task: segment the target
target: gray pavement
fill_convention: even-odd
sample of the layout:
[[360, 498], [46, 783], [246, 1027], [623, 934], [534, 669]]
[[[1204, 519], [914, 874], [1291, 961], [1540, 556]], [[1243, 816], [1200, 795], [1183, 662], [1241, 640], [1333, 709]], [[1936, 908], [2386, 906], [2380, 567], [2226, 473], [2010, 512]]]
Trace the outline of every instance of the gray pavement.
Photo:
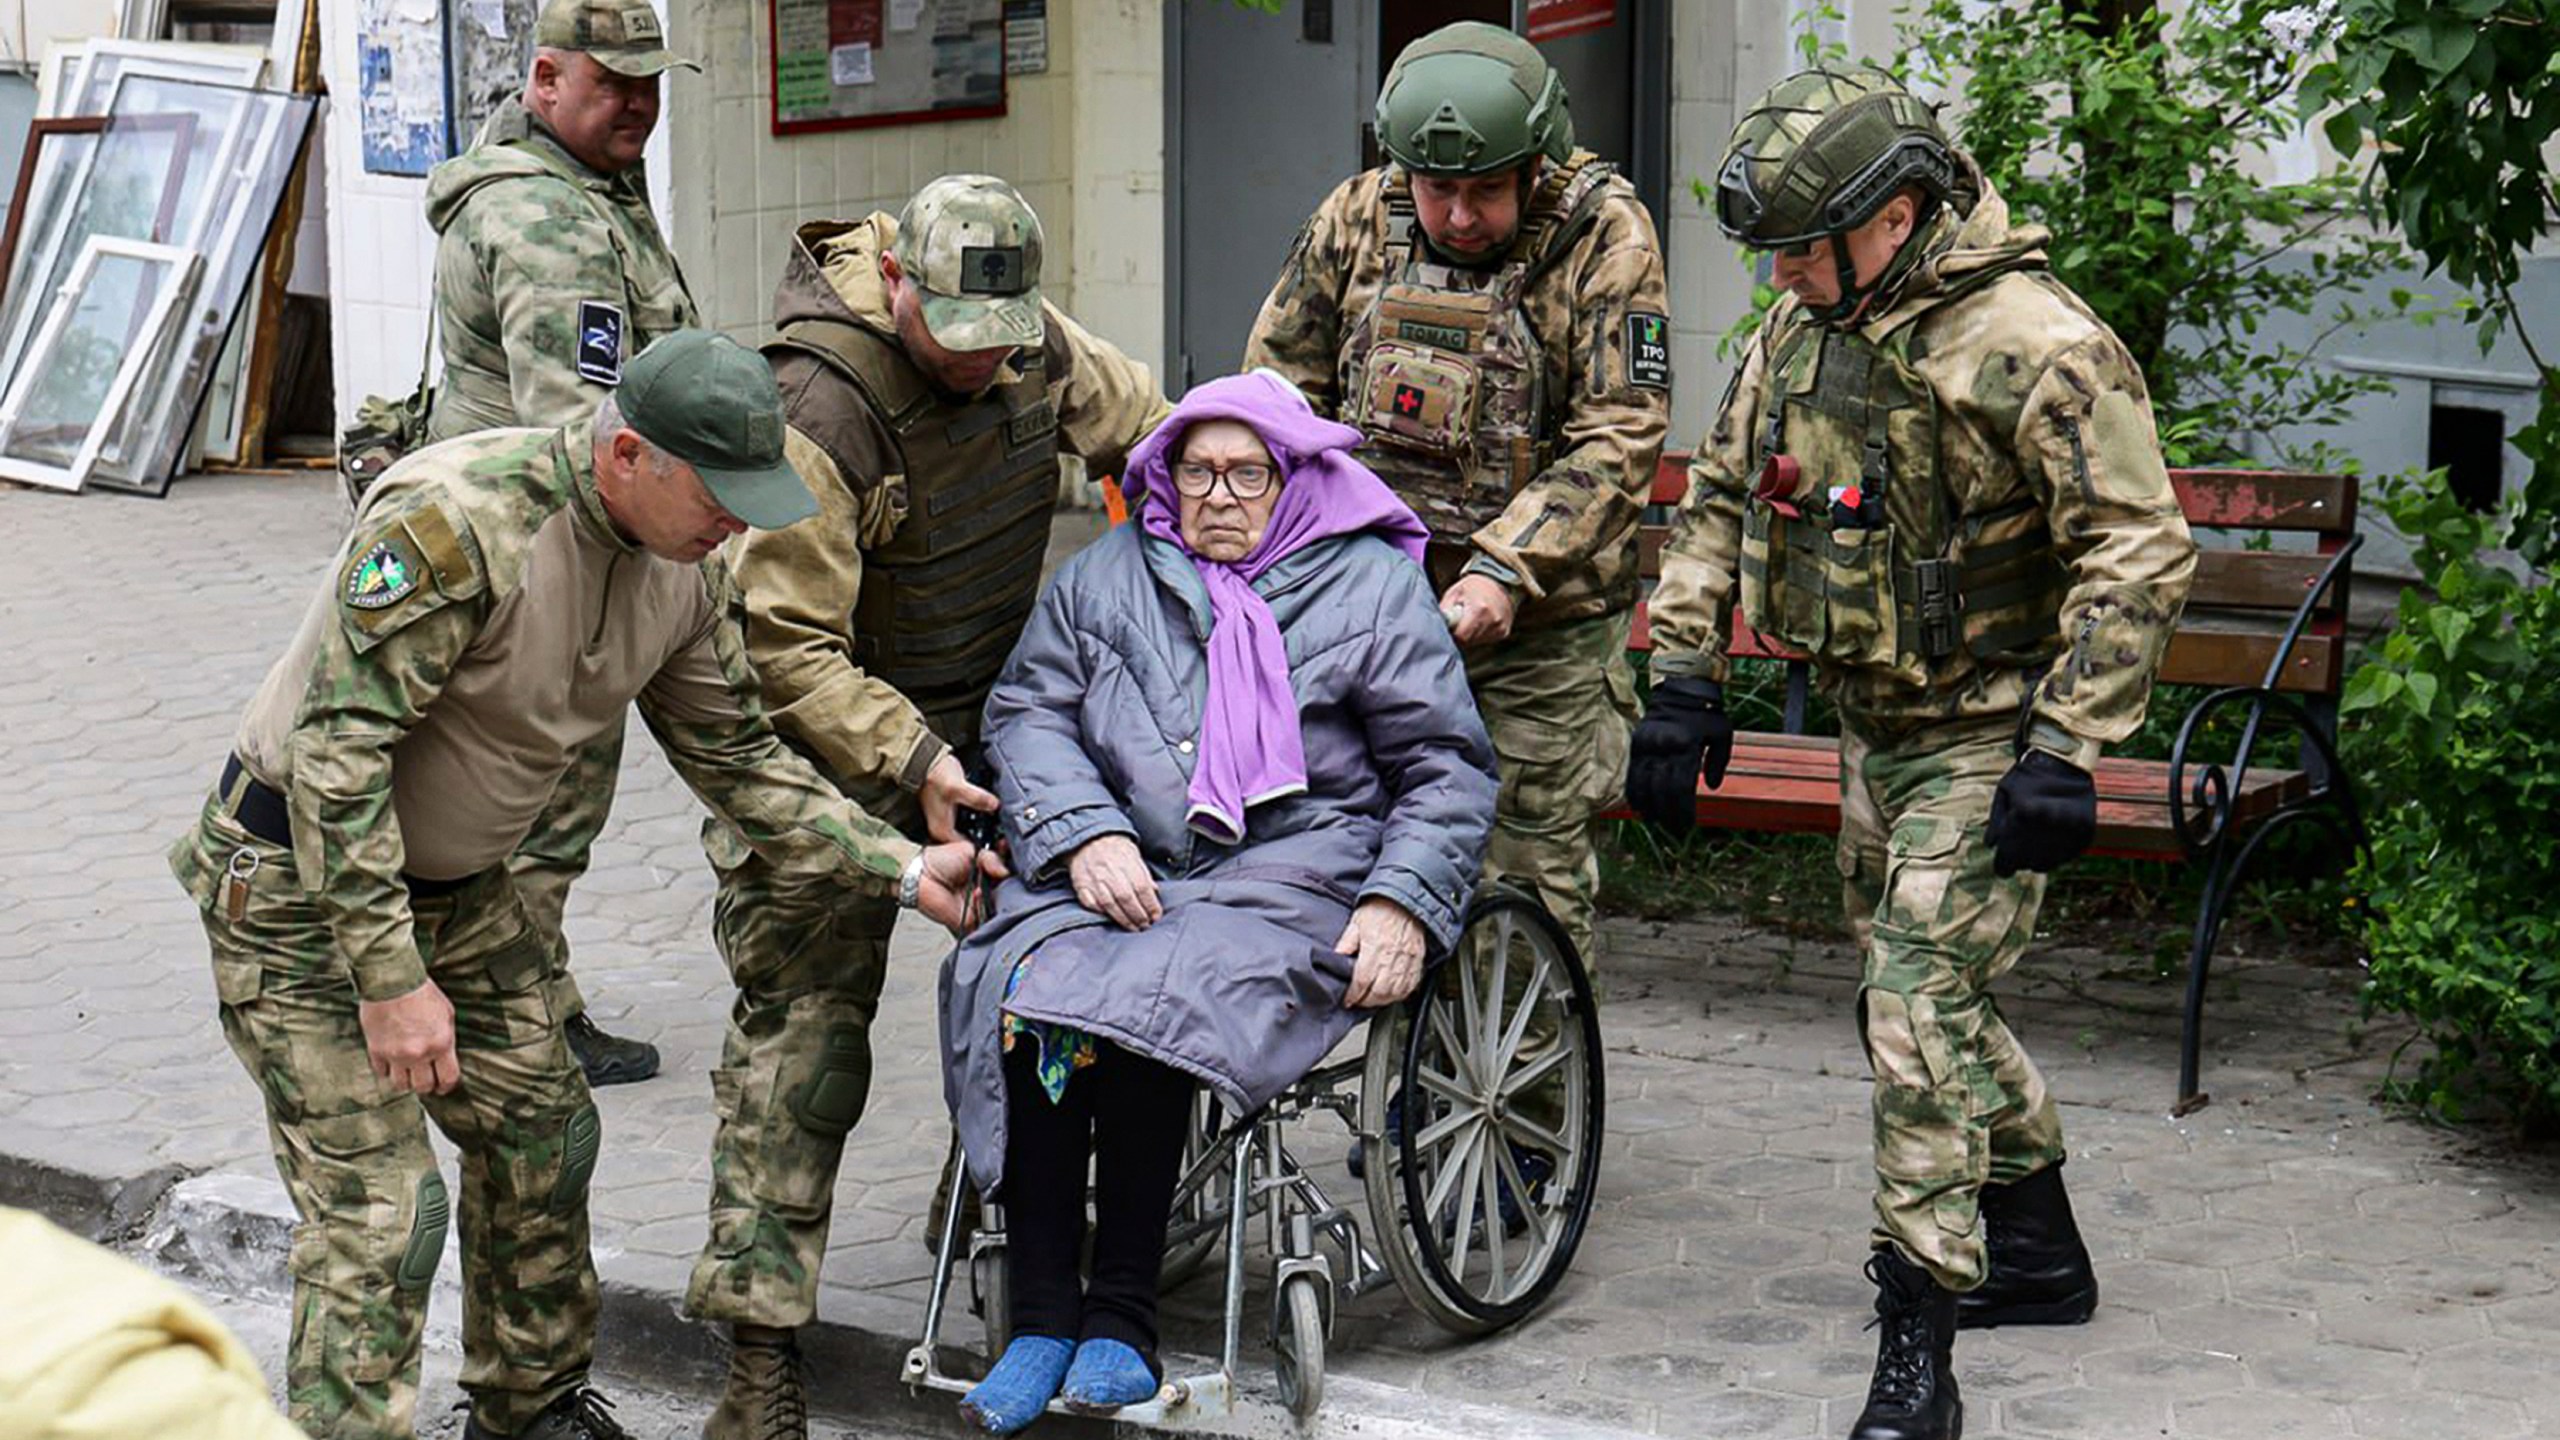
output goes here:
[[[2368, 1099], [2403, 1031], [2356, 1018], [2353, 972], [2229, 958], [2215, 981], [2205, 1111], [2171, 1120], [2177, 998], [2142, 959], [2093, 953], [2047, 935], [2003, 998], [2065, 1104], [2071, 1186], [2100, 1269], [2105, 1304], [2088, 1327], [1965, 1334], [1956, 1352], [1976, 1437], [2560, 1434], [2560, 1179], [2548, 1163], [2381, 1112]], [[200, 930], [159, 856], [201, 805], [243, 704], [310, 599], [342, 524], [333, 482], [315, 477], [189, 479], [166, 502], [0, 491], [0, 1111], [0, 1196], [155, 1250], [212, 1289], [254, 1288], [279, 1274], [275, 1187], [254, 1092], [219, 1039]], [[1577, 1266], [1542, 1314], [1489, 1341], [1448, 1337], [1390, 1291], [1353, 1303], [1336, 1325], [1325, 1433], [1837, 1437], [1857, 1411], [1873, 1350], [1865, 1319], [1867, 1081], [1850, 1022], [1855, 969], [1846, 947], [1711, 921], [1608, 923], [1609, 1150], [1601, 1201]], [[708, 938], [709, 879], [695, 843], [697, 808], [636, 728], [614, 821], [569, 912], [574, 962], [599, 1021], [663, 1047], [664, 1077], [599, 1093], [607, 1137], [594, 1195], [608, 1359], [695, 1394], [714, 1379], [717, 1350], [673, 1313], [705, 1220], [709, 1090], [727, 990]], [[920, 926], [900, 935], [875, 1046], [881, 1061], [870, 1109], [848, 1150], [822, 1304], [820, 1404], [890, 1425], [945, 1425], [947, 1400], [908, 1401], [891, 1384], [895, 1356], [919, 1327], [928, 1267], [921, 1218], [945, 1144], [929, 1000], [938, 945]], [[1215, 1287], [1195, 1280], [1167, 1302], [1172, 1344], [1211, 1352]], [[1301, 1150], [1322, 1176], [1338, 1176], [1339, 1127], [1315, 1121]], [[1247, 1384], [1271, 1390], [1259, 1322], [1247, 1325]]]

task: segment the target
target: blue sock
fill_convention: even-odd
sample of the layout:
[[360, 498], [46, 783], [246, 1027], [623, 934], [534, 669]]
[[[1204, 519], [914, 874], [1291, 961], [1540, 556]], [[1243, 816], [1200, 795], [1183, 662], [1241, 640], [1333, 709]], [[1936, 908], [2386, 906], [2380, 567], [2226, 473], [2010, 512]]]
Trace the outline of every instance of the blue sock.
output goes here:
[[1086, 1408], [1116, 1408], [1149, 1400], [1158, 1392], [1160, 1383], [1142, 1355], [1126, 1343], [1110, 1338], [1087, 1338], [1077, 1346], [1060, 1395], [1069, 1405]]
[[1063, 1338], [1029, 1335], [1014, 1338], [987, 1377], [964, 1396], [959, 1405], [963, 1418], [989, 1432], [1002, 1435], [1020, 1431], [1038, 1417], [1057, 1394], [1075, 1348]]

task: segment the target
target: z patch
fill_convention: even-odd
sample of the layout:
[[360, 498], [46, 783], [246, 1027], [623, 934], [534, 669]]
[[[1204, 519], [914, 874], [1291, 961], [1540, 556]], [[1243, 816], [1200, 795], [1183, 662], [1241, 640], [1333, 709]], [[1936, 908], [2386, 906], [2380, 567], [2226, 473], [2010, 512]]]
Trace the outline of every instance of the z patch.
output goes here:
[[1629, 383], [1635, 386], [1668, 391], [1671, 383], [1671, 356], [1666, 315], [1632, 311], [1627, 317], [1626, 351]]
[[423, 565], [403, 540], [387, 539], [374, 544], [349, 567], [342, 589], [346, 603], [358, 609], [375, 610], [392, 606], [417, 590]]
[[584, 379], [603, 385], [617, 385], [621, 378], [625, 321], [621, 307], [601, 301], [581, 301], [578, 306], [576, 343], [574, 361], [576, 372]]

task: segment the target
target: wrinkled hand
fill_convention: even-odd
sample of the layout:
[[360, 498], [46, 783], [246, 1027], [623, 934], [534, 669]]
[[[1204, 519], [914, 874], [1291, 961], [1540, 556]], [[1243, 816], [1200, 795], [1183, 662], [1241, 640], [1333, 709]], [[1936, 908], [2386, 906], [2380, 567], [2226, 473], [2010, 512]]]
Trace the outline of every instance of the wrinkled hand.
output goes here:
[[1411, 995], [1421, 978], [1425, 936], [1421, 923], [1399, 905], [1378, 896], [1362, 900], [1353, 911], [1349, 922], [1334, 948], [1336, 953], [1357, 958], [1344, 1003], [1347, 1009], [1390, 1005]]
[[1079, 903], [1131, 932], [1146, 929], [1163, 915], [1155, 881], [1133, 839], [1124, 834], [1109, 834], [1087, 841], [1069, 856], [1069, 876]]
[[457, 1087], [460, 1077], [451, 1003], [431, 978], [407, 994], [385, 1001], [359, 1001], [359, 1019], [373, 1071], [397, 1090], [422, 1094], [447, 1094]]
[[956, 825], [956, 811], [963, 808], [983, 812], [993, 812], [999, 808], [999, 797], [969, 781], [964, 768], [955, 753], [946, 752], [929, 769], [918, 795], [928, 834], [935, 840], [944, 842], [963, 839]]
[[1516, 611], [1512, 598], [1502, 585], [1483, 575], [1464, 575], [1445, 591], [1439, 602], [1440, 611], [1462, 649], [1498, 642], [1509, 635]]
[[2097, 806], [2093, 777], [2085, 770], [2046, 751], [2032, 749], [2023, 754], [1998, 783], [1991, 807], [1986, 837], [1994, 849], [1994, 871], [2006, 878], [2021, 870], [2049, 873], [2083, 853], [2094, 839]]
[[1720, 785], [1729, 767], [1735, 727], [1723, 707], [1722, 686], [1717, 682], [1689, 677], [1659, 679], [1653, 684], [1646, 713], [1632, 734], [1626, 792], [1630, 806], [1651, 823], [1673, 834], [1687, 833], [1695, 823], [1695, 787], [1702, 774], [1710, 790]]
[[1008, 872], [994, 850], [979, 851], [967, 841], [952, 841], [929, 845], [924, 852], [924, 867], [918, 890], [917, 910], [956, 935], [964, 935], [984, 919], [981, 889], [974, 879], [979, 872], [991, 879], [1002, 879]]

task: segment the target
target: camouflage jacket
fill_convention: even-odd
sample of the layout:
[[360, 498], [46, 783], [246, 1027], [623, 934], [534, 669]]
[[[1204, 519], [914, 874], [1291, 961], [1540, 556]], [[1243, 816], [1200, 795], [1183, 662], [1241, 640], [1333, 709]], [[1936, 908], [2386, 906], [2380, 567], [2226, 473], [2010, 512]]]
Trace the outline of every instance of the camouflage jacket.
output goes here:
[[[1570, 251], [1543, 268], [1522, 301], [1545, 358], [1548, 414], [1539, 437], [1551, 458], [1492, 521], [1462, 538], [1474, 554], [1467, 569], [1505, 582], [1520, 609], [1516, 628], [1537, 628], [1625, 609], [1637, 596], [1636, 533], [1667, 428], [1670, 374], [1664, 265], [1651, 217], [1623, 177], [1605, 180], [1593, 221], [1566, 239]], [[1243, 365], [1270, 367], [1299, 385], [1322, 414], [1351, 423], [1346, 347], [1388, 284], [1390, 201], [1410, 185], [1400, 167], [1388, 166], [1343, 181], [1306, 222], [1253, 326]], [[1549, 166], [1530, 204], [1532, 217], [1596, 156], [1577, 151], [1566, 167]], [[1630, 347], [1641, 326], [1650, 354]]]
[[[772, 358], [792, 427], [786, 437], [791, 460], [818, 500], [822, 513], [808, 524], [736, 536], [723, 551], [746, 598], [746, 640], [777, 729], [858, 795], [894, 784], [913, 791], [949, 747], [904, 695], [859, 663], [852, 618], [866, 586], [866, 553], [884, 547], [908, 517], [910, 497], [950, 478], [901, 474], [902, 453], [886, 422], [849, 379], [805, 352], [776, 351]], [[1170, 411], [1149, 370], [1051, 307], [1044, 307], [1046, 334], [1040, 367], [1061, 450], [1079, 456], [1094, 473], [1117, 474], [1130, 448]], [[893, 338], [896, 331], [877, 261], [895, 239], [895, 218], [877, 213], [859, 222], [814, 222], [795, 233], [774, 301], [777, 326], [808, 318], [844, 322]], [[1036, 564], [1023, 577], [1025, 610], [1038, 580]], [[1018, 384], [1022, 371], [1009, 368], [996, 384]]]
[[[1650, 602], [1654, 674], [1725, 677], [1725, 642], [1738, 587], [1773, 597], [1753, 620], [1812, 650], [1819, 675], [1848, 716], [1888, 739], [1947, 718], [2017, 715], [2032, 699], [2033, 743], [2084, 767], [2137, 727], [2194, 570], [2194, 548], [2162, 462], [2143, 378], [2119, 339], [2045, 267], [2043, 228], [2010, 225], [2005, 203], [1987, 187], [1969, 216], [1942, 213], [1912, 242], [1928, 248], [1906, 284], [1848, 337], [1824, 334], [1789, 296], [1770, 312], [1690, 469], [1690, 486]], [[1846, 559], [1873, 534], [1832, 518], [1861, 483], [1855, 428], [1822, 424], [1821, 410], [1858, 412], [1876, 401], [1874, 438], [1915, 461], [1891, 470], [1892, 556]], [[1911, 587], [1926, 560], [1969, 592], [1945, 607], [1938, 644], [1913, 644]], [[1814, 571], [1796, 573], [1798, 613], [1780, 598], [1782, 560], [1753, 555], [1747, 538], [1791, 526], [1819, 550]], [[1752, 499], [1773, 433], [1805, 471], [1787, 505]], [[1844, 369], [1875, 377], [1844, 402], [1827, 394]], [[1870, 585], [1884, 588], [1881, 619], [1854, 615]], [[1981, 620], [2005, 605], [2019, 622], [1995, 636]]]
[[327, 917], [363, 998], [404, 994], [424, 980], [403, 875], [455, 879], [505, 861], [546, 807], [575, 750], [623, 724], [633, 701], [681, 778], [778, 867], [840, 873], [864, 891], [887, 894], [916, 847], [845, 799], [780, 742], [763, 713], [730, 592], [717, 568], [662, 561], [620, 538], [594, 486], [589, 429], [582, 423], [555, 430], [497, 429], [432, 446], [396, 464], [368, 494], [349, 539], [291, 643], [247, 709], [234, 747], [251, 774], [288, 797], [298, 881]]
[[512, 96], [495, 109], [471, 150], [437, 166], [428, 180], [427, 214], [438, 239], [434, 293], [444, 370], [427, 428], [430, 442], [496, 427], [557, 425], [584, 418], [619, 379], [622, 364], [663, 333], [701, 323], [680, 269], [655, 223], [641, 167], [607, 176], [577, 162]]

